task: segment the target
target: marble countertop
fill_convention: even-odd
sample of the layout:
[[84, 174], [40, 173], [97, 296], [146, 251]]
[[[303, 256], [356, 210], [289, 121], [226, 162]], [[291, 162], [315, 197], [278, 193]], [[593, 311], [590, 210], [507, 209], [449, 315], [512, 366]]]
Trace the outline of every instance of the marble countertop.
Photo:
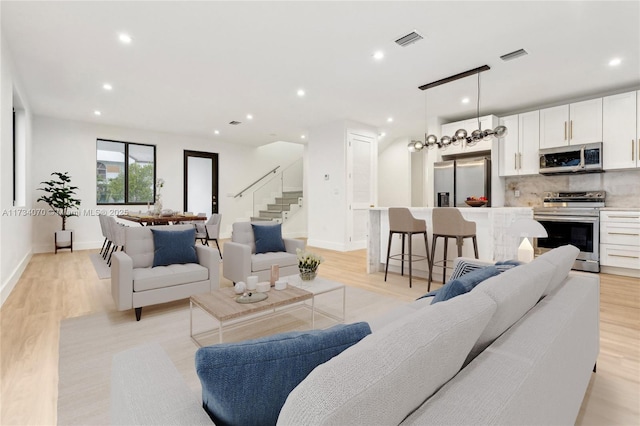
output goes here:
[[[533, 207], [526, 207], [521, 207], [458, 207], [459, 210], [467, 212], [488, 212], [494, 210], [504, 210], [523, 209], [527, 209], [531, 210]], [[406, 207], [413, 211], [424, 211], [431, 210], [437, 207]], [[386, 211], [391, 207], [372, 207], [368, 210], [379, 211]]]

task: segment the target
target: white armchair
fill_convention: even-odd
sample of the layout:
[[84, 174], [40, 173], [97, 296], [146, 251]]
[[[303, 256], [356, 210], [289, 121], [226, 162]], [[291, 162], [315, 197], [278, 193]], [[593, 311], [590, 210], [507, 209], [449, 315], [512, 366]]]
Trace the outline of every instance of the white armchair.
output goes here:
[[248, 276], [255, 275], [259, 277], [259, 281], [268, 281], [270, 277], [271, 265], [279, 265], [280, 276], [299, 274], [297, 261], [296, 248], [304, 249], [306, 243], [302, 240], [283, 238], [285, 251], [261, 253], [256, 253], [256, 247], [253, 229], [251, 222], [237, 222], [233, 224], [231, 242], [224, 243], [223, 276], [233, 282], [246, 281]]
[[125, 251], [114, 252], [112, 260], [111, 281], [112, 296], [119, 311], [135, 308], [136, 320], [140, 320], [142, 307], [177, 300], [184, 299], [196, 294], [210, 292], [215, 289], [219, 288], [219, 268], [220, 260], [218, 251], [210, 247], [199, 245], [195, 245], [196, 254], [198, 263], [175, 264], [153, 267], [155, 249], [152, 229], [160, 229], [164, 231], [177, 231], [193, 229], [192, 225], [125, 227]]

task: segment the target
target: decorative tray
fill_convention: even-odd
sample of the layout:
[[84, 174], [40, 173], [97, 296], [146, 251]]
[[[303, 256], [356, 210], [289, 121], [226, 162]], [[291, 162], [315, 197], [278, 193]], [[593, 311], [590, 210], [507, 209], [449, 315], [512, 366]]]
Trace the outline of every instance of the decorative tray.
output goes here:
[[244, 304], [253, 303], [257, 302], [262, 301], [268, 298], [268, 294], [267, 293], [257, 292], [253, 292], [245, 293], [245, 294], [237, 296], [235, 300], [238, 303]]

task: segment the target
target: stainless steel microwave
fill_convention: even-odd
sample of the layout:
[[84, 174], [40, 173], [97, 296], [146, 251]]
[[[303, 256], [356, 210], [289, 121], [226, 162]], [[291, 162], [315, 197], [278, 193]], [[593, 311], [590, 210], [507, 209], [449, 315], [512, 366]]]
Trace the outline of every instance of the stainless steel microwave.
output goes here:
[[547, 175], [570, 173], [578, 173], [603, 172], [602, 163], [602, 142], [577, 145], [571, 145], [553, 148], [543, 149], [539, 150], [539, 173]]

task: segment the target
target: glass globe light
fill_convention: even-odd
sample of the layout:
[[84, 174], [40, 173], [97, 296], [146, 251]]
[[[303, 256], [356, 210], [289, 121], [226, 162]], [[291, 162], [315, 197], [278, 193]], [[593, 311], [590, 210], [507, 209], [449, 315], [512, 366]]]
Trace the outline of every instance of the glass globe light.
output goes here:
[[506, 127], [502, 125], [498, 126], [494, 129], [494, 135], [499, 138], [501, 138], [507, 135], [508, 131]]
[[467, 131], [464, 129], [459, 129], [455, 132], [454, 136], [457, 138], [455, 139], [465, 139], [467, 136]]
[[426, 137], [426, 141], [427, 145], [433, 145], [437, 142], [437, 138], [435, 135], [431, 134]]
[[408, 143], [407, 148], [409, 152], [416, 152], [414, 141], [412, 141]]
[[415, 150], [418, 151], [422, 150], [424, 148], [424, 144], [420, 141], [415, 141], [414, 146]]
[[450, 145], [451, 143], [451, 138], [447, 136], [443, 136], [441, 139], [441, 145], [444, 147], [446, 147]]

